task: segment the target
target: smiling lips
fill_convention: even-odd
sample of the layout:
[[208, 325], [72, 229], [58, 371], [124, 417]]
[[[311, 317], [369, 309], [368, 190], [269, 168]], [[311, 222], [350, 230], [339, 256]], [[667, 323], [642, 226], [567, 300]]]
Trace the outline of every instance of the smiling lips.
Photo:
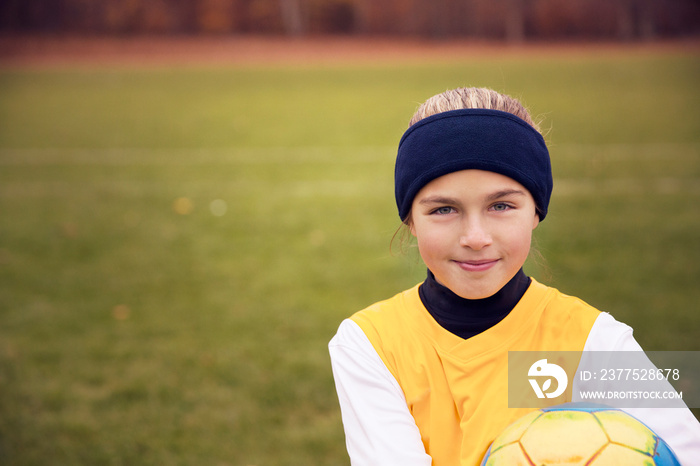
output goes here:
[[454, 261], [460, 268], [466, 271], [471, 272], [482, 272], [487, 270], [494, 266], [498, 261], [498, 259], [483, 259], [485, 260]]

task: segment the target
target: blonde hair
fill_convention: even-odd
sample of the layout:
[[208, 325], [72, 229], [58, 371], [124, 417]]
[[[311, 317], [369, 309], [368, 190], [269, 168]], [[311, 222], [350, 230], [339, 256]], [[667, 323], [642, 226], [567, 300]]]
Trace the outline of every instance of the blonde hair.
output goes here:
[[434, 96], [425, 101], [416, 111], [409, 122], [409, 127], [421, 120], [435, 114], [453, 110], [473, 108], [504, 111], [515, 115], [529, 124], [536, 130], [541, 133], [539, 126], [532, 118], [526, 108], [516, 99], [487, 88], [479, 88], [472, 87], [452, 89]]

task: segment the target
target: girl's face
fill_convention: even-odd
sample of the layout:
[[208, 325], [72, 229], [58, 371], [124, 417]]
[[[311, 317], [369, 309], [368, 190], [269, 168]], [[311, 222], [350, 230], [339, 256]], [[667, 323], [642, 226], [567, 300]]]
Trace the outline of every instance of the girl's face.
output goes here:
[[413, 201], [411, 215], [411, 232], [415, 236], [422, 259], [438, 281], [456, 294], [467, 299], [481, 299], [491, 296], [501, 289], [517, 272], [523, 265], [529, 253], [532, 232], [539, 222], [533, 198], [527, 189], [511, 178], [492, 172], [477, 170], [464, 170], [445, 175], [432, 181], [422, 188]]

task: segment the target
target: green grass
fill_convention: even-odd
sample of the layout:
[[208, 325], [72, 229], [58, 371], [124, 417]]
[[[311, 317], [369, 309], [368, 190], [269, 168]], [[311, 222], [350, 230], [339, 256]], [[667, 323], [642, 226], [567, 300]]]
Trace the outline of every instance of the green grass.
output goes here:
[[[431, 95], [459, 85], [488, 86], [523, 98], [535, 115], [544, 117], [555, 170], [555, 190], [549, 216], [536, 231], [537, 247], [546, 260], [529, 262], [526, 269], [537, 278], [588, 301], [634, 327], [637, 339], [648, 350], [700, 350], [697, 334], [700, 323], [700, 234], [700, 63], [694, 55], [636, 54], [476, 58], [467, 62], [328, 66], [3, 70], [0, 79], [0, 463], [11, 465], [329, 465], [348, 464], [326, 346], [344, 316], [422, 280], [425, 271], [416, 253], [392, 254], [389, 243], [399, 224], [393, 202], [392, 169], [396, 143], [416, 105]], [[180, 197], [191, 200], [190, 213], [177, 213], [173, 206]], [[211, 202], [225, 201], [225, 215], [213, 215]]]

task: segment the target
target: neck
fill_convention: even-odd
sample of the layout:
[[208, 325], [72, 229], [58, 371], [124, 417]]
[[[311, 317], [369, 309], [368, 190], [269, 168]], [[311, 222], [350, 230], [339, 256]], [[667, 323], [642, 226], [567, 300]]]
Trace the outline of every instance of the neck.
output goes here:
[[521, 268], [512, 279], [494, 295], [483, 299], [471, 300], [460, 297], [444, 286], [438, 283], [431, 271], [428, 269], [428, 276], [424, 283], [419, 287], [419, 293], [421, 300], [426, 308], [436, 321], [445, 329], [463, 338], [469, 338], [486, 330], [495, 325], [508, 315], [525, 293], [531, 282]]

